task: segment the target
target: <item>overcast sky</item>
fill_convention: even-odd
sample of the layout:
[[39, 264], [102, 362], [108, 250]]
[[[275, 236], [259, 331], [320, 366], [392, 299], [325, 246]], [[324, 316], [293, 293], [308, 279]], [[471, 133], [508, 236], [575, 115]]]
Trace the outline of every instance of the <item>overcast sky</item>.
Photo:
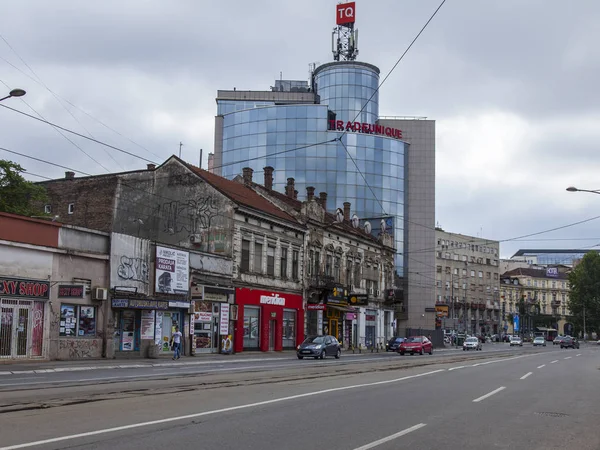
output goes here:
[[[501, 240], [565, 225], [600, 215], [600, 195], [565, 192], [567, 185], [599, 190], [600, 95], [597, 83], [600, 78], [600, 3], [596, 0], [559, 1], [555, 0], [449, 0], [380, 90], [380, 114], [398, 116], [424, 116], [437, 121], [437, 223], [447, 231]], [[204, 149], [204, 168], [214, 140], [215, 97], [217, 89], [268, 89], [282, 73], [284, 79], [308, 79], [309, 63], [332, 62], [330, 47], [336, 0], [277, 1], [115, 0], [96, 2], [23, 0], [12, 3], [0, 16], [0, 74], [0, 92], [17, 87], [28, 90], [24, 98], [4, 100], [3, 104], [35, 115], [32, 108], [48, 120], [157, 162], [178, 153], [181, 140], [183, 158], [198, 165], [200, 148]], [[145, 162], [74, 136], [68, 136], [82, 151], [49, 126], [0, 107], [1, 146], [94, 174], [116, 171], [144, 168]], [[357, 0], [357, 27], [359, 31], [359, 60], [377, 65], [385, 76], [435, 9], [440, 0]], [[511, 256], [518, 248], [589, 248], [600, 243], [600, 220], [529, 238], [546, 240], [512, 241], [501, 245], [502, 257]], [[52, 177], [62, 177], [64, 170], [0, 151], [0, 158], [16, 160], [31, 172]]]

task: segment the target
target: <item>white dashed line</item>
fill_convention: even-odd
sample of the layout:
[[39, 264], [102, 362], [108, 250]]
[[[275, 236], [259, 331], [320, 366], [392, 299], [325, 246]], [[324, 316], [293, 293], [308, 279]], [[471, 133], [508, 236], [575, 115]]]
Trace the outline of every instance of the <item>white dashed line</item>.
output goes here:
[[523, 380], [530, 376], [531, 374], [532, 376], [532, 372], [528, 372], [528, 373], [521, 377], [520, 379]]
[[478, 398], [473, 400], [473, 402], [479, 402], [505, 389], [505, 387], [501, 387], [493, 391]]
[[354, 450], [367, 450], [375, 447], [398, 438], [426, 426], [426, 424], [422, 423], [409, 428], [404, 430], [373, 442], [357, 448]]
[[581, 356], [583, 354], [578, 354], [575, 356]]
[[557, 360], [553, 360], [555, 361], [551, 361], [551, 364], [557, 363], [559, 361]]
[[570, 356], [568, 357], [563, 358], [565, 359], [565, 360], [573, 358]]
[[541, 369], [541, 368], [545, 367], [545, 364], [543, 364], [539, 366], [538, 365], [537, 369]]

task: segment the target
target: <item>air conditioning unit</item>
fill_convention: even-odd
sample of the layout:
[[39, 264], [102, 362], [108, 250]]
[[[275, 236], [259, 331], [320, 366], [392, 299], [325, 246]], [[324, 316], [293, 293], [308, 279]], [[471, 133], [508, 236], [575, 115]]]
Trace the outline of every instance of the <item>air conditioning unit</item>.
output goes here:
[[202, 239], [200, 234], [191, 234], [189, 238], [191, 243], [201, 243], [201, 241]]
[[106, 301], [108, 298], [108, 289], [104, 288], [94, 287], [92, 290], [92, 300]]

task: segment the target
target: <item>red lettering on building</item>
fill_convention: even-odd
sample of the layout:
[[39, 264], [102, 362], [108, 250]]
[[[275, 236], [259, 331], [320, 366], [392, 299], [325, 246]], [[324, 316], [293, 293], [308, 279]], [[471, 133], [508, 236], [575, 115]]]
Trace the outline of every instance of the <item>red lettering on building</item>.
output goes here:
[[336, 5], [336, 25], [342, 25], [356, 22], [355, 21], [355, 2], [345, 3]]

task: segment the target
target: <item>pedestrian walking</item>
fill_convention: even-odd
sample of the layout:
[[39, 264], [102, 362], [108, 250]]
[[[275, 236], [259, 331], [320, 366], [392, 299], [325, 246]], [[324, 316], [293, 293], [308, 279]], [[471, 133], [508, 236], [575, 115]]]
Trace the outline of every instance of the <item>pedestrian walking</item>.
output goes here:
[[172, 335], [172, 348], [174, 352], [173, 360], [178, 359], [180, 359], [181, 349], [181, 340], [182, 334], [179, 330], [179, 327], [175, 327], [175, 331]]

